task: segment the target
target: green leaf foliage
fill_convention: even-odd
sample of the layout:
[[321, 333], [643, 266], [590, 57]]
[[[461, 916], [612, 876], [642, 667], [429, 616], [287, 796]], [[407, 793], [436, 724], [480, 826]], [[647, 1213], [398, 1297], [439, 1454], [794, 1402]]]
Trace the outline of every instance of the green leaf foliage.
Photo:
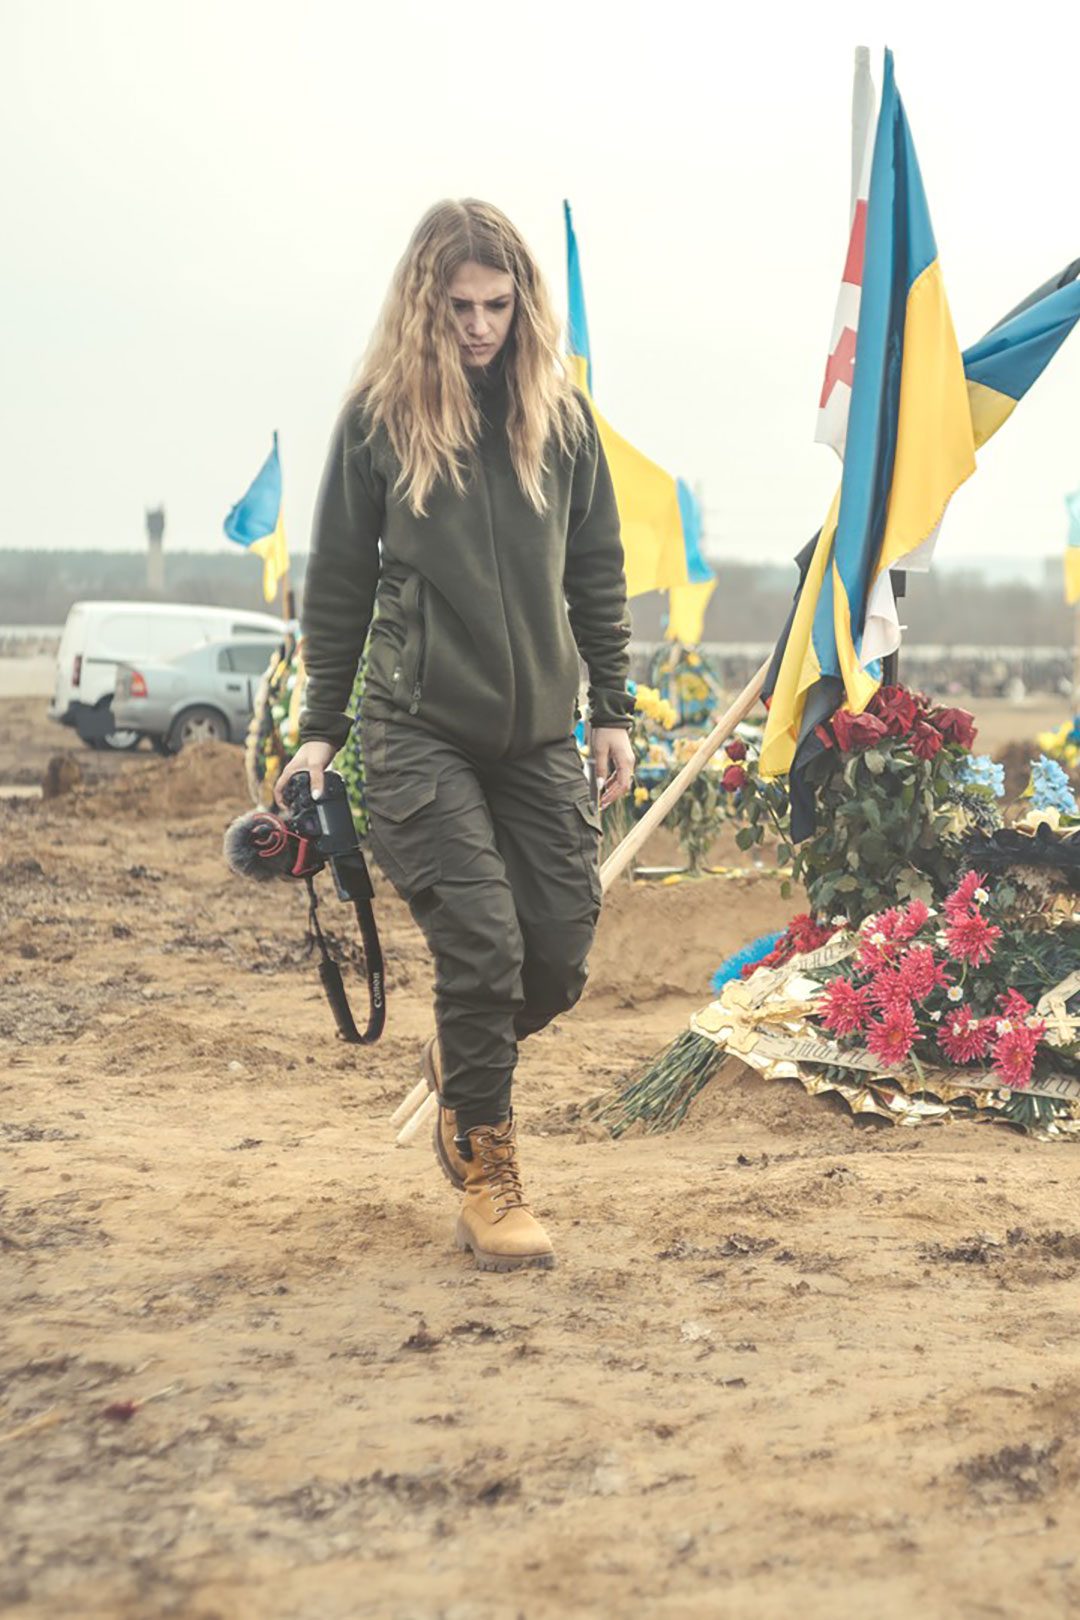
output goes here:
[[767, 830], [777, 835], [779, 862], [791, 861], [794, 878], [805, 886], [812, 911], [826, 915], [840, 906], [854, 923], [901, 900], [918, 897], [930, 904], [942, 900], [954, 885], [962, 862], [962, 839], [981, 817], [1001, 825], [993, 796], [974, 797], [956, 778], [956, 767], [968, 752], [958, 745], [945, 745], [930, 762], [914, 757], [904, 737], [888, 736], [864, 751], [843, 755], [833, 748], [816, 759], [817, 828], [812, 837], [795, 847], [790, 840], [790, 802], [782, 784], [761, 781], [751, 759], [745, 762], [749, 778], [730, 810], [740, 824], [735, 840], [743, 850], [759, 843]]

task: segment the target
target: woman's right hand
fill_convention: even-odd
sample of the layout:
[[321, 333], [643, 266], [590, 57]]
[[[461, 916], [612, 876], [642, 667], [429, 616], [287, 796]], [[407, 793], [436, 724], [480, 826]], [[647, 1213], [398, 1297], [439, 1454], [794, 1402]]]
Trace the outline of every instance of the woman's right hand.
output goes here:
[[287, 808], [282, 797], [282, 790], [291, 777], [298, 771], [309, 771], [312, 796], [317, 799], [321, 797], [324, 787], [324, 772], [338, 751], [334, 744], [321, 740], [312, 740], [301, 746], [277, 779], [274, 790], [274, 800], [281, 809]]

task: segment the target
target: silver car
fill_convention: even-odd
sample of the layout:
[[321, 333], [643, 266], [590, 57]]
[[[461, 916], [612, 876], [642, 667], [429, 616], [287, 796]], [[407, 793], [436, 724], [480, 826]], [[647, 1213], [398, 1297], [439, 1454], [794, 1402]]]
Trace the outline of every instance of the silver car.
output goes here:
[[280, 637], [245, 636], [201, 645], [165, 661], [118, 664], [113, 705], [114, 726], [144, 735], [163, 753], [174, 753], [191, 744], [210, 740], [244, 742], [260, 680], [282, 642]]

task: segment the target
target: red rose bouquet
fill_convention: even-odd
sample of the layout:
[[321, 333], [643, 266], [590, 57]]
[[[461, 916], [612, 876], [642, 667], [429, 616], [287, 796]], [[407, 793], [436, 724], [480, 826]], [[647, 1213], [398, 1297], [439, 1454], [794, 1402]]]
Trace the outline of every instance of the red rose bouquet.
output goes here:
[[[793, 878], [804, 883], [815, 915], [828, 919], [838, 912], [855, 923], [900, 901], [940, 902], [949, 893], [961, 862], [963, 838], [976, 827], [984, 831], [1000, 825], [995, 792], [970, 770], [975, 723], [965, 710], [933, 706], [923, 695], [893, 684], [880, 689], [860, 715], [843, 708], [815, 730], [823, 749], [812, 766], [818, 811], [815, 834], [796, 847], [791, 844], [788, 792], [785, 782], [761, 779], [755, 760], [740, 743], [729, 752], [721, 783], [740, 826], [736, 840], [744, 849], [761, 842], [767, 830], [779, 837], [778, 862], [792, 862]], [[973, 939], [979, 925], [969, 924]]]

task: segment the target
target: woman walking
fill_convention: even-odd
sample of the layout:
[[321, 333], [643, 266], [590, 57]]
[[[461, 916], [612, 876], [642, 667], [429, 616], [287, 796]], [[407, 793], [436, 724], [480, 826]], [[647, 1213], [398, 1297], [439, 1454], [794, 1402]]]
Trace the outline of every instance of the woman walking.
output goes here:
[[628, 790], [632, 777], [625, 584], [618, 518], [608, 470], [586, 398], [570, 384], [559, 356], [557, 322], [534, 258], [511, 222], [491, 205], [470, 200], [437, 204], [420, 222], [395, 275], [356, 387], [337, 423], [318, 500], [303, 609], [307, 696], [299, 749], [277, 788], [298, 768], [311, 771], [313, 790], [351, 727], [346, 706], [370, 629], [360, 727], [372, 851], [424, 932], [435, 963], [436, 1036], [424, 1052], [425, 1071], [440, 1096], [434, 1147], [448, 1179], [464, 1194], [456, 1238], [485, 1270], [554, 1264], [552, 1244], [524, 1198], [510, 1098], [519, 1042], [578, 1001], [599, 910], [599, 823], [574, 739], [581, 656], [589, 672], [590, 747], [606, 805]]

